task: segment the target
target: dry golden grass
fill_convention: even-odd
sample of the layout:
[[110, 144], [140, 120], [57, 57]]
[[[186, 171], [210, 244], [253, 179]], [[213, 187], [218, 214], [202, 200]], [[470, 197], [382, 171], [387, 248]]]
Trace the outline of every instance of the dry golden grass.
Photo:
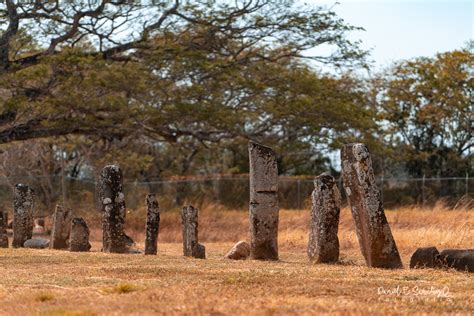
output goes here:
[[[279, 244], [281, 261], [277, 262], [233, 261], [223, 259], [223, 255], [238, 240], [247, 239], [248, 221], [246, 212], [220, 210], [216, 207], [209, 207], [200, 214], [200, 240], [206, 245], [207, 259], [203, 260], [182, 257], [180, 219], [176, 213], [163, 213], [159, 241], [159, 254], [155, 256], [106, 254], [100, 253], [100, 233], [97, 219], [88, 218], [93, 230], [93, 248], [91, 253], [71, 253], [66, 251], [15, 249], [0, 249], [0, 314], [13, 315], [113, 315], [132, 314], [137, 315], [160, 314], [245, 314], [256, 315], [317, 314], [321, 313], [340, 314], [433, 314], [443, 313], [472, 314], [474, 310], [474, 275], [469, 273], [446, 270], [408, 270], [410, 254], [418, 247], [435, 245], [439, 249], [452, 247], [461, 248], [474, 247], [474, 212], [467, 210], [448, 210], [441, 205], [429, 210], [410, 208], [385, 211], [405, 265], [403, 270], [389, 270], [366, 268], [360, 254], [349, 209], [342, 209], [339, 236], [341, 243], [341, 263], [336, 265], [312, 265], [307, 262], [306, 249], [309, 212], [286, 210], [280, 212]], [[138, 242], [138, 247], [143, 247], [143, 209], [129, 214], [127, 221], [127, 230]]]

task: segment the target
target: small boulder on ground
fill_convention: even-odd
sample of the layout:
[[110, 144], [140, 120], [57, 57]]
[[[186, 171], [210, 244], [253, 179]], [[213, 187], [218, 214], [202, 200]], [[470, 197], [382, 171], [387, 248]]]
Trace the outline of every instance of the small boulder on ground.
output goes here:
[[239, 241], [239, 242], [235, 244], [232, 248], [225, 256], [225, 258], [236, 260], [244, 260], [248, 258], [250, 254], [250, 246], [247, 242], [243, 241]]
[[31, 248], [40, 249], [48, 248], [49, 246], [50, 241], [47, 239], [39, 238], [35, 238], [33, 239], [29, 239], [24, 242], [23, 247], [27, 248]]
[[422, 247], [424, 248], [419, 248], [415, 251], [411, 257], [410, 262], [410, 269], [419, 268], [435, 268], [438, 264], [439, 256], [439, 252], [436, 247]]
[[463, 271], [474, 272], [474, 249], [444, 249], [439, 255], [439, 261], [441, 266], [457, 269], [455, 270]]

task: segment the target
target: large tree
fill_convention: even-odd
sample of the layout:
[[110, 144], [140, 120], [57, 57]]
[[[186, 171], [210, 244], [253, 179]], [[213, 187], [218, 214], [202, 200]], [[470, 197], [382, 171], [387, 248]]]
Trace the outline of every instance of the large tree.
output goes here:
[[[309, 56], [314, 60], [339, 66], [359, 62], [364, 55], [355, 44], [346, 39], [347, 33], [356, 28], [346, 24], [331, 11], [290, 1], [251, 0], [243, 2], [213, 1], [100, 1], [33, 1], [29, 2], [6, 0], [0, 3], [0, 143], [42, 137], [76, 134], [90, 135], [106, 139], [121, 139], [132, 134], [169, 142], [213, 141], [243, 133], [248, 137], [267, 131], [273, 126], [284, 126], [283, 117], [275, 116], [276, 122], [269, 119], [267, 123], [242, 126], [242, 117], [252, 120], [268, 120], [267, 112], [259, 106], [269, 106], [268, 97], [277, 98], [286, 94], [281, 84], [278, 92], [265, 88], [271, 74], [274, 80], [278, 79], [278, 68], [293, 64], [297, 66], [295, 59], [301, 58], [306, 49], [322, 45], [332, 45], [332, 53], [322, 56]], [[262, 105], [251, 90], [256, 90], [260, 97], [267, 95], [266, 105]]]

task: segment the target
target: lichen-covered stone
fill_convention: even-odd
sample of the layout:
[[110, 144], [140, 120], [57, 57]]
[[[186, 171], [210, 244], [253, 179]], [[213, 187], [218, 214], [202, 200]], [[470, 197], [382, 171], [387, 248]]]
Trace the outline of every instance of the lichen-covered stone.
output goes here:
[[316, 263], [330, 263], [339, 261], [339, 249], [338, 230], [341, 196], [335, 180], [331, 175], [323, 174], [315, 178], [314, 183], [315, 188], [312, 193], [312, 204], [309, 240], [307, 252], [310, 260]]
[[250, 256], [252, 259], [267, 260], [278, 260], [278, 228], [279, 216], [278, 193], [278, 171], [275, 152], [270, 148], [253, 142], [249, 142], [250, 186], [249, 220], [250, 224]]
[[455, 269], [461, 271], [474, 272], [474, 249], [444, 249], [439, 255], [439, 262], [442, 267], [447, 267]]
[[21, 184], [16, 184], [14, 188], [13, 207], [13, 237], [12, 246], [16, 248], [23, 247], [25, 241], [32, 238], [34, 223], [33, 215], [34, 203], [34, 191], [29, 186]]
[[145, 252], [146, 255], [157, 255], [157, 243], [159, 231], [160, 217], [160, 211], [158, 202], [156, 198], [155, 194], [148, 194], [146, 198], [147, 212], [146, 229]]
[[109, 165], [104, 167], [101, 173], [99, 187], [100, 202], [102, 206], [102, 210], [103, 218], [102, 222], [103, 234], [103, 252], [116, 253], [127, 253], [130, 248], [130, 242], [131, 238], [125, 234], [124, 229], [126, 211], [124, 194], [122, 184], [122, 173], [119, 167], [114, 165]]
[[90, 250], [91, 246], [89, 242], [89, 238], [90, 232], [86, 222], [83, 218], [73, 218], [71, 222], [71, 227], [69, 243], [69, 250], [75, 252], [86, 252]]
[[33, 239], [29, 239], [25, 241], [23, 247], [28, 248], [40, 249], [44, 249], [49, 247], [50, 242], [48, 239], [40, 238], [35, 238]]
[[243, 241], [238, 241], [224, 257], [230, 259], [235, 260], [244, 260], [248, 258], [250, 254], [250, 246], [247, 242]]
[[0, 248], [8, 248], [9, 246], [9, 242], [7, 234], [8, 218], [8, 213], [2, 210], [0, 212]]
[[183, 238], [183, 255], [185, 256], [203, 259], [205, 259], [205, 247], [198, 242], [198, 209], [190, 205], [183, 207], [182, 212]]
[[382, 268], [402, 268], [402, 263], [397, 248], [384, 212], [383, 206], [380, 198], [380, 194], [376, 184], [370, 156], [368, 149], [364, 144], [359, 143], [345, 144], [341, 152], [342, 168], [342, 174], [345, 190], [356, 226], [356, 230], [361, 250], [368, 266]]
[[71, 227], [72, 213], [71, 209], [64, 207], [58, 204], [53, 215], [53, 221], [51, 234], [50, 241], [50, 249], [67, 249], [69, 240]]
[[421, 268], [434, 268], [438, 266], [439, 260], [439, 252], [436, 247], [425, 247], [419, 248], [412, 254], [410, 261], [410, 269]]

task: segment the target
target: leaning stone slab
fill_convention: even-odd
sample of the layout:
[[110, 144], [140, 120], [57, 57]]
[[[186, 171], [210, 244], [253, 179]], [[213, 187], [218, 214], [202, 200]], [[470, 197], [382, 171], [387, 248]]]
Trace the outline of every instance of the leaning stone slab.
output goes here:
[[452, 268], [457, 270], [462, 271], [474, 272], [474, 249], [444, 249], [439, 255], [439, 261], [442, 266]]
[[131, 238], [125, 234], [124, 230], [125, 216], [126, 212], [125, 201], [122, 184], [122, 173], [119, 167], [114, 165], [109, 165], [104, 167], [101, 173], [99, 187], [100, 202], [102, 206], [103, 222], [102, 220], [103, 236], [103, 252], [114, 253], [127, 253], [130, 247], [130, 242]]
[[72, 213], [71, 209], [64, 207], [58, 204], [53, 215], [53, 223], [50, 240], [50, 249], [67, 249], [69, 240], [71, 227]]
[[275, 151], [270, 148], [253, 142], [249, 142], [248, 147], [249, 153], [250, 175], [250, 200], [249, 211], [250, 233], [250, 256], [253, 259], [266, 260], [278, 260], [278, 228], [279, 216], [278, 193], [278, 171]]
[[239, 242], [235, 244], [232, 248], [225, 256], [225, 258], [226, 258], [234, 260], [244, 260], [248, 258], [250, 254], [250, 246], [247, 242], [243, 241], [239, 241]]
[[69, 250], [73, 252], [86, 252], [90, 250], [91, 246], [89, 242], [89, 238], [90, 232], [86, 222], [83, 218], [73, 218], [71, 222], [71, 229], [69, 243]]
[[370, 156], [368, 148], [363, 144], [359, 143], [345, 144], [341, 152], [342, 168], [342, 174], [344, 186], [355, 222], [356, 230], [361, 250], [368, 266], [382, 268], [401, 268], [402, 264], [401, 259], [384, 212], [383, 206], [380, 198], [380, 194], [376, 184]]
[[190, 205], [183, 207], [182, 212], [183, 238], [183, 255], [185, 256], [203, 259], [205, 259], [205, 247], [198, 242], [198, 209]]
[[314, 183], [314, 189], [312, 193], [312, 204], [310, 228], [308, 248], [307, 251], [310, 261], [317, 263], [331, 263], [339, 261], [339, 250], [338, 229], [340, 210], [341, 196], [334, 177], [325, 173], [315, 178]]
[[160, 211], [158, 203], [155, 194], [148, 194], [146, 198], [147, 212], [146, 229], [145, 252], [146, 255], [157, 255], [157, 242], [159, 231], [160, 215]]
[[8, 213], [3, 211], [0, 211], [0, 248], [8, 248], [9, 246], [9, 242], [7, 234], [8, 218]]
[[34, 239], [29, 239], [25, 241], [23, 247], [28, 248], [40, 249], [44, 249], [49, 247], [50, 241], [47, 239], [40, 238], [36, 238]]
[[439, 263], [439, 252], [436, 247], [422, 247], [424, 248], [419, 248], [415, 251], [411, 257], [410, 262], [410, 269], [421, 268], [436, 268]]
[[14, 248], [23, 247], [24, 243], [28, 240], [32, 238], [34, 222], [33, 216], [34, 202], [34, 192], [31, 188], [26, 185], [21, 184], [17, 184], [14, 188], [13, 207], [13, 238], [12, 245]]

